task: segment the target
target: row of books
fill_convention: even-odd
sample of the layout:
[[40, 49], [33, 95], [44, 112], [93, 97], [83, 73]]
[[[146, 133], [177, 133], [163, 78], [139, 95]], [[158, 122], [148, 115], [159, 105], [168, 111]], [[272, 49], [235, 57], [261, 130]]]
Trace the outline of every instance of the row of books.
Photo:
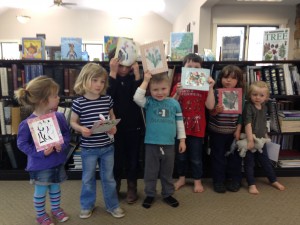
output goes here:
[[285, 64], [280, 65], [272, 66], [269, 65], [265, 66], [247, 66], [246, 68], [245, 75], [246, 85], [248, 88], [250, 84], [256, 81], [263, 80], [268, 84], [270, 91], [270, 95], [300, 95], [300, 77], [297, 66], [293, 65]]
[[1, 92], [2, 97], [13, 96], [15, 90], [21, 87], [24, 87], [26, 83], [38, 76], [42, 75], [46, 75], [54, 79], [60, 86], [60, 96], [74, 96], [75, 94], [73, 88], [76, 80], [80, 72], [80, 68], [52, 67], [45, 67], [41, 64], [24, 64], [22, 68], [18, 68], [17, 64], [12, 64], [12, 67], [0, 67], [0, 84]]

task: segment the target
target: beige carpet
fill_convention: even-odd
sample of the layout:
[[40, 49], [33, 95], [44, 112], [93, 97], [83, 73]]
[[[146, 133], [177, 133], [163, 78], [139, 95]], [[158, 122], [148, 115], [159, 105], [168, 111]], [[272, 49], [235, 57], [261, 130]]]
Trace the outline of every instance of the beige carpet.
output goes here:
[[[139, 180], [139, 191], [140, 199], [136, 204], [130, 205], [126, 204], [125, 199], [125, 179], [121, 188], [122, 194], [120, 201], [121, 206], [126, 210], [126, 217], [119, 219], [114, 218], [106, 212], [103, 206], [102, 195], [99, 183], [97, 183], [98, 187], [97, 207], [92, 216], [88, 219], [83, 220], [78, 217], [79, 209], [79, 195], [82, 182], [74, 180], [65, 182], [62, 186], [62, 206], [70, 216], [70, 220], [64, 223], [67, 225], [92, 225], [96, 224], [107, 225], [121, 224], [132, 225], [203, 225], [295, 225], [300, 224], [300, 177], [282, 177], [278, 179], [288, 188], [285, 191], [281, 192], [268, 185], [265, 178], [257, 178], [257, 184], [260, 194], [256, 196], [248, 194], [245, 183], [239, 192], [235, 193], [228, 192], [224, 194], [215, 193], [212, 189], [211, 179], [204, 179], [205, 193], [192, 193], [192, 183], [190, 183], [183, 188], [176, 192], [174, 196], [181, 202], [179, 208], [172, 208], [163, 202], [159, 194], [157, 195], [154, 205], [149, 209], [144, 209], [141, 204], [144, 197], [143, 188], [143, 180]], [[33, 187], [28, 181], [0, 181], [0, 225], [29, 225], [36, 224], [32, 201]], [[49, 202], [47, 198], [47, 207], [49, 210]], [[157, 189], [160, 194], [160, 184]]]

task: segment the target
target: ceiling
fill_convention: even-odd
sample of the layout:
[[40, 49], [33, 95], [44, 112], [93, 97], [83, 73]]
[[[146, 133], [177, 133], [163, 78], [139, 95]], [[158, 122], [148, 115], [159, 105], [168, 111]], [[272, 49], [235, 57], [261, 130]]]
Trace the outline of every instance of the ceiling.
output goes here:
[[[170, 22], [173, 23], [182, 10], [191, 0], [164, 0], [165, 4], [165, 9], [162, 11], [154, 11], [158, 14]], [[259, 4], [280, 5], [296, 5], [300, 3], [300, 0], [284, 0], [280, 3], [276, 2], [237, 2], [237, 0], [207, 0], [204, 6], [211, 7], [217, 5], [233, 5], [231, 4], [240, 5]], [[24, 8], [24, 9], [28, 6], [27, 2], [35, 2], [40, 8], [41, 4], [42, 4], [47, 2], [48, 6], [53, 4], [53, 0], [0, 0], [0, 13], [9, 8]], [[95, 9], [95, 5], [98, 0], [61, 0], [65, 3], [76, 3], [76, 6], [69, 6], [68, 9], [77, 8], [75, 9], [86, 8]], [[130, 2], [134, 2], [134, 0], [127, 0]], [[123, 2], [126, 0], [119, 0]], [[111, 1], [107, 0], [105, 1]]]

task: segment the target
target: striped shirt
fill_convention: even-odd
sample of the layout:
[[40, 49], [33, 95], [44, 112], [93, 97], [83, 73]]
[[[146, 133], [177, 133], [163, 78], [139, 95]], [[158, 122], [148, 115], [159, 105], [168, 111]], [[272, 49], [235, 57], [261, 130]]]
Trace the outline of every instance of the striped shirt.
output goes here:
[[[72, 111], [79, 116], [80, 124], [85, 127], [91, 129], [94, 123], [95, 122], [100, 120], [99, 115], [102, 114], [108, 120], [109, 112], [113, 106], [113, 99], [108, 95], [104, 95], [95, 100], [90, 100], [82, 96], [74, 100], [72, 106]], [[87, 137], [81, 137], [81, 141], [80, 146], [83, 147], [99, 147], [108, 145], [113, 143], [113, 142], [106, 132], [101, 133], [97, 133]]]

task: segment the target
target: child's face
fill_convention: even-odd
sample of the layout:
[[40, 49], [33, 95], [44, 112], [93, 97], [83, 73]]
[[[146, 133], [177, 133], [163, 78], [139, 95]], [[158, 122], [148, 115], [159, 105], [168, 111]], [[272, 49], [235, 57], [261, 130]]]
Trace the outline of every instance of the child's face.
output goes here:
[[104, 88], [106, 80], [105, 81], [105, 77], [94, 77], [93, 79], [92, 77], [91, 83], [89, 89], [90, 90], [86, 90], [86, 93], [92, 94], [94, 96], [99, 96], [102, 92]]
[[268, 96], [268, 89], [266, 88], [254, 87], [252, 93], [251, 91], [250, 97], [251, 101], [254, 105], [259, 106], [265, 102], [267, 100]]
[[119, 65], [118, 70], [118, 75], [122, 77], [126, 76], [127, 75], [128, 75], [131, 70], [131, 66], [127, 66]]
[[163, 82], [155, 83], [151, 83], [150, 88], [150, 92], [152, 97], [157, 100], [160, 101], [164, 100], [167, 96], [168, 98], [170, 88], [169, 85], [170, 84], [166, 81], [161, 81]]
[[226, 77], [223, 76], [221, 80], [222, 86], [224, 88], [235, 88], [237, 84], [238, 80], [234, 77], [236, 76], [230, 75], [229, 75]]
[[57, 109], [60, 99], [59, 94], [58, 96], [58, 91], [57, 93], [53, 93], [50, 97], [49, 95], [47, 107], [49, 110], [53, 110]]
[[199, 62], [195, 62], [191, 60], [187, 62], [186, 62], [184, 66], [184, 67], [191, 68], [201, 68], [201, 64]]

